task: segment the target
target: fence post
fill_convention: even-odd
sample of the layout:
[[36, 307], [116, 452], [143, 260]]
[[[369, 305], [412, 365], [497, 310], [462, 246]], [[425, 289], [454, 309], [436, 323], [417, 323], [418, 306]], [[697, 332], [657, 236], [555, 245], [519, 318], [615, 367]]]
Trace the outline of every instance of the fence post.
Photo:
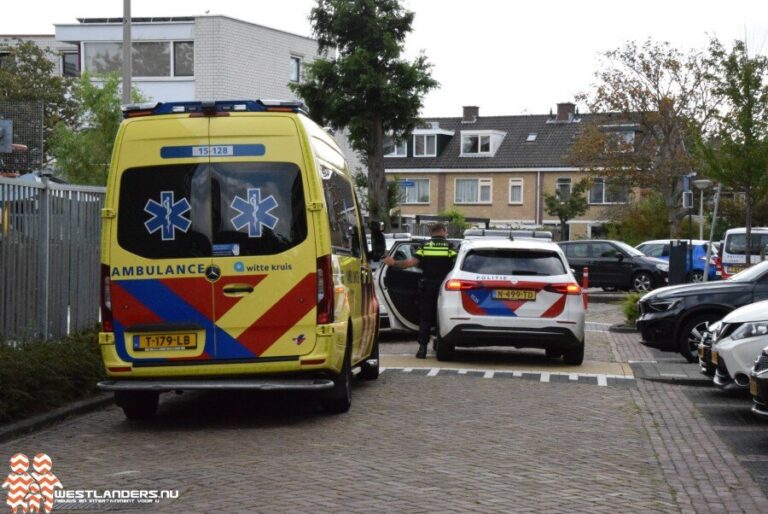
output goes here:
[[40, 191], [39, 201], [40, 203], [41, 227], [38, 268], [38, 274], [39, 294], [38, 298], [39, 304], [39, 333], [43, 339], [48, 339], [49, 333], [49, 304], [50, 286], [49, 282], [50, 260], [50, 203], [49, 174], [42, 173], [40, 174], [43, 187]]

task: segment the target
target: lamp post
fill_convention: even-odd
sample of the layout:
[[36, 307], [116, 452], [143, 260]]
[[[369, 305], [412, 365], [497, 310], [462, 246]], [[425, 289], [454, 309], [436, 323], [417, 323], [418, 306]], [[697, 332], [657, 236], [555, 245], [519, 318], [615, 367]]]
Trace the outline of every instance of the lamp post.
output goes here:
[[704, 194], [704, 190], [707, 189], [713, 185], [712, 181], [708, 179], [698, 179], [692, 181], [695, 187], [700, 190], [700, 211], [699, 216], [700, 220], [699, 231], [699, 240], [703, 240], [704, 220], [703, 216]]

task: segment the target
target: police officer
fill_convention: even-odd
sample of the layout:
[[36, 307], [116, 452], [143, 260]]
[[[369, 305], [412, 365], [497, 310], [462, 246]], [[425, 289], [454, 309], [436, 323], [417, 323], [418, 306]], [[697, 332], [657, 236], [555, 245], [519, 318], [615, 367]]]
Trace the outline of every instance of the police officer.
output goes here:
[[404, 269], [418, 265], [424, 271], [420, 286], [419, 303], [420, 310], [418, 342], [420, 347], [415, 357], [422, 359], [426, 357], [427, 349], [432, 327], [436, 321], [437, 301], [441, 284], [450, 270], [453, 268], [456, 252], [452, 244], [446, 240], [447, 231], [445, 225], [441, 223], [437, 223], [431, 227], [431, 239], [421, 246], [410, 259], [395, 261], [391, 255], [382, 260], [388, 266]]

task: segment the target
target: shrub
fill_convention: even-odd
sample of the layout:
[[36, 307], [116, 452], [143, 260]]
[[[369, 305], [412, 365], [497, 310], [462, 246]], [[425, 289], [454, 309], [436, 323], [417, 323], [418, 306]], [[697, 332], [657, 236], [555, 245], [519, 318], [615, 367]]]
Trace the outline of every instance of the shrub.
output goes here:
[[639, 315], [637, 304], [638, 301], [645, 293], [632, 292], [627, 295], [623, 301], [622, 307], [627, 325], [634, 325]]
[[90, 332], [74, 335], [60, 340], [23, 342], [16, 344], [0, 343], [0, 422], [41, 412], [90, 395], [96, 391], [96, 383], [103, 378], [103, 367], [96, 333]]

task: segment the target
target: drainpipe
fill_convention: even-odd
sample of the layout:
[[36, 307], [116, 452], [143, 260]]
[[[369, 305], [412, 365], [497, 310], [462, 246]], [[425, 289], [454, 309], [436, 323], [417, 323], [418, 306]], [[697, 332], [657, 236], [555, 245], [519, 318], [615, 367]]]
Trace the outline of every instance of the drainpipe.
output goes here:
[[535, 217], [535, 221], [537, 225], [541, 225], [543, 221], [541, 214], [541, 186], [542, 188], [541, 179], [541, 172], [537, 170], [537, 176], [536, 183], [537, 181], [536, 192]]

